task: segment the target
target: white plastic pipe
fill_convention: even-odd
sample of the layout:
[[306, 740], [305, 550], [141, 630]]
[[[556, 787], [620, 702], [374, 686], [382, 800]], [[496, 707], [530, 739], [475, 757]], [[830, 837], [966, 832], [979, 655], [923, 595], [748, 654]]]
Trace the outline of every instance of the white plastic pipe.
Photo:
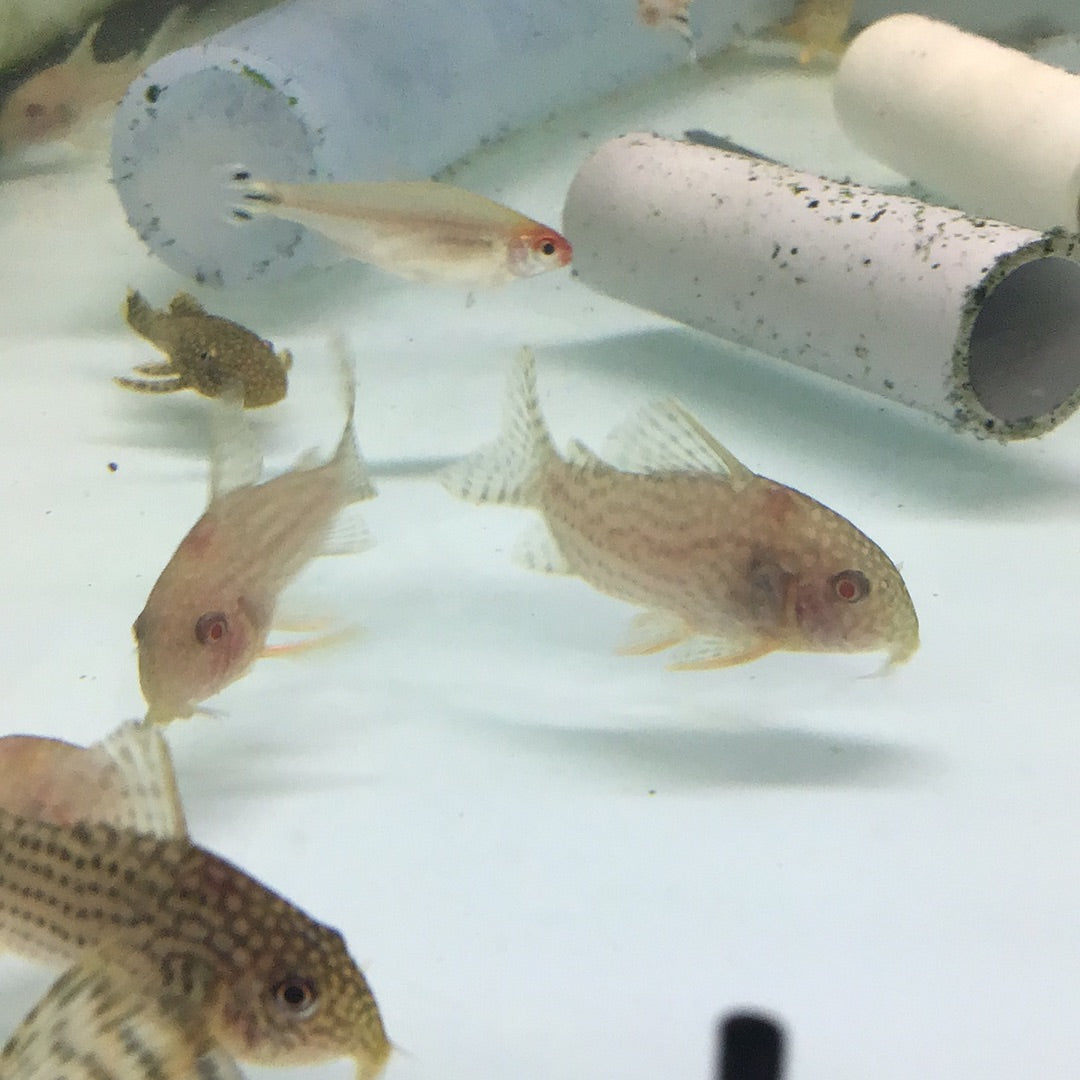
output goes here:
[[[286, 181], [427, 177], [486, 142], [562, 108], [649, 77], [688, 60], [687, 44], [677, 33], [645, 27], [637, 18], [635, 0], [296, 0], [292, 0], [192, 47], [163, 58], [132, 84], [116, 115], [112, 152], [114, 182], [130, 222], [154, 252], [176, 270], [206, 282], [223, 284], [284, 276], [337, 257], [328, 242], [296, 224], [264, 218], [241, 227], [229, 223], [236, 197], [226, 184], [232, 170], [243, 168], [255, 177]], [[789, 9], [791, 0], [727, 0], [722, 4], [693, 5], [690, 14], [697, 50], [703, 55], [728, 43], [737, 31], [760, 29]]]
[[961, 212], [826, 179], [735, 153], [635, 133], [604, 144], [578, 171], [564, 207], [564, 226], [581, 280], [602, 292], [940, 417], [956, 428], [1004, 440], [1042, 435], [1080, 406], [1080, 254], [1078, 238], [965, 217]]
[[1080, 227], [1080, 77], [1035, 60], [1025, 54], [920, 15], [902, 14], [883, 19], [858, 34], [843, 56], [834, 83], [834, 104], [839, 121], [853, 141], [872, 155], [969, 211], [1037, 229]]

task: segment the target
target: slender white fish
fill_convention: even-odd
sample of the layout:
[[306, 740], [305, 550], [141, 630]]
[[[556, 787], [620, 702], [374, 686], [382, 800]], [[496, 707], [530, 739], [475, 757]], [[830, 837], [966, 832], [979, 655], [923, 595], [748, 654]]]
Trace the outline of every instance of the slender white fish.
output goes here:
[[176, 783], [167, 749], [158, 729], [129, 723], [101, 744], [129, 773], [124, 819], [159, 824], [150, 832], [88, 818], [68, 827], [0, 811], [0, 945], [65, 971], [0, 1051], [1, 1080], [204, 1080], [241, 1077], [235, 1060], [267, 1065], [311, 1064], [343, 1057], [354, 1058], [357, 1080], [370, 1080], [380, 1072], [391, 1050], [373, 994], [337, 931], [320, 924], [235, 866], [190, 842], [174, 804]]
[[[218, 446], [212, 466], [212, 497], [205, 512], [188, 532], [159, 577], [133, 627], [138, 650], [140, 686], [148, 705], [147, 720], [160, 723], [192, 715], [196, 705], [242, 676], [264, 652], [280, 592], [308, 561], [323, 551], [333, 521], [344, 505], [374, 497], [375, 490], [356, 444], [354, 429], [355, 394], [350, 365], [343, 359], [343, 378], [348, 416], [337, 450], [329, 461], [312, 468], [304, 462], [288, 472], [258, 484], [243, 476], [229, 476], [228, 446]], [[248, 432], [239, 401], [216, 402], [217, 415], [232, 418], [240, 434]], [[292, 651], [311, 646], [311, 642], [291, 647]]]
[[571, 260], [571, 244], [553, 229], [472, 191], [433, 181], [341, 182], [282, 183], [253, 180], [247, 172], [235, 172], [233, 181], [241, 201], [233, 210], [234, 218], [245, 222], [263, 214], [291, 221], [326, 236], [337, 245], [344, 255], [376, 266], [385, 271], [415, 281], [473, 288], [495, 286], [566, 266]]
[[887, 651], [895, 664], [907, 660], [918, 646], [918, 622], [901, 574], [882, 550], [849, 521], [803, 493], [749, 471], [674, 400], [656, 402], [613, 432], [608, 463], [575, 441], [564, 458], [557, 452], [537, 403], [533, 354], [524, 349], [511, 377], [502, 435], [497, 442], [449, 467], [442, 479], [452, 493], [476, 503], [502, 503], [533, 508], [542, 514], [548, 533], [524, 551], [526, 563], [540, 570], [577, 575], [602, 591], [645, 608], [623, 648], [628, 653], [648, 653], [679, 645], [675, 669], [722, 668], [753, 660], [773, 651], [844, 652]]

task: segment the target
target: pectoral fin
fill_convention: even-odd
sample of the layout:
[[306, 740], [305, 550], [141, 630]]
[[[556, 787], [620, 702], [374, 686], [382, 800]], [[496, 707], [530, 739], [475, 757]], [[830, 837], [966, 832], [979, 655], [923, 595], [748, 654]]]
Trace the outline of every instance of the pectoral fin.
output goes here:
[[233, 1060], [190, 1028], [179, 1015], [125, 977], [108, 968], [89, 963], [68, 969], [53, 985], [16, 1030], [0, 1054], [0, 1075], [6, 1080], [162, 1080], [240, 1080], [241, 1075]]
[[691, 638], [673, 654], [672, 661], [668, 666], [671, 671], [694, 671], [718, 669], [736, 666], [761, 658], [779, 647], [777, 641], [767, 636], [730, 638], [700, 635]]
[[646, 611], [634, 617], [627, 633], [618, 646], [618, 652], [624, 655], [648, 655], [674, 646], [686, 640], [690, 632], [682, 619], [672, 614], [661, 611]]

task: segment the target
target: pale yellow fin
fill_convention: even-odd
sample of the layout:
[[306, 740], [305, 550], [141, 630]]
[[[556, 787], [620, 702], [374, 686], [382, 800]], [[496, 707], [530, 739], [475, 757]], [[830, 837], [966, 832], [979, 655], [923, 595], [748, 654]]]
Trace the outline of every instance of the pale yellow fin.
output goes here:
[[521, 536], [514, 547], [513, 556], [515, 562], [526, 569], [554, 575], [571, 575], [575, 572], [564, 556], [551, 532], [543, 521], [536, 521]]
[[312, 635], [298, 640], [281, 643], [265, 647], [260, 655], [263, 658], [298, 658], [314, 652], [335, 647], [339, 645], [353, 643], [363, 636], [363, 630], [356, 627], [344, 627]]
[[339, 362], [340, 392], [346, 406], [346, 423], [333, 459], [335, 465], [341, 472], [346, 502], [353, 503], [374, 498], [377, 492], [358, 446], [355, 433], [355, 410], [356, 394], [355, 363], [343, 335], [337, 334], [330, 342]]
[[90, 24], [79, 41], [63, 62], [64, 66], [73, 69], [80, 67], [92, 69], [97, 66], [97, 62], [94, 58], [92, 46], [93, 40], [102, 24], [100, 19]]
[[765, 636], [719, 637], [699, 635], [690, 639], [677, 649], [668, 668], [673, 671], [695, 671], [718, 669], [736, 666], [758, 659], [778, 649], [778, 642]]
[[201, 1054], [197, 1044], [206, 1040], [175, 1012], [113, 969], [86, 961], [61, 975], [12, 1035], [0, 1055], [0, 1076], [5, 1080], [165, 1080], [240, 1080], [241, 1075], [231, 1058], [214, 1046]]
[[604, 455], [611, 464], [625, 471], [645, 474], [663, 472], [708, 472], [725, 478], [738, 489], [755, 475], [748, 469], [717, 440], [675, 399], [665, 399], [646, 406], [614, 429], [605, 444]]
[[502, 432], [495, 442], [441, 470], [439, 478], [448, 491], [460, 498], [476, 503], [499, 503], [531, 507], [538, 498], [538, 485], [545, 468], [557, 455], [539, 406], [536, 387], [535, 360], [531, 349], [523, 348], [512, 370], [505, 397]]
[[185, 818], [168, 745], [158, 728], [135, 722], [127, 722], [94, 746], [107, 754], [116, 767], [118, 806], [116, 815], [109, 823], [142, 833], [167, 838], [187, 837]]
[[610, 465], [580, 440], [574, 439], [568, 445], [565, 457], [567, 463], [579, 468], [590, 469], [610, 469]]
[[657, 610], [650, 610], [639, 614], [633, 618], [627, 632], [617, 648], [618, 653], [625, 655], [646, 655], [658, 652], [672, 647], [687, 639], [689, 631], [683, 619], [673, 614]]

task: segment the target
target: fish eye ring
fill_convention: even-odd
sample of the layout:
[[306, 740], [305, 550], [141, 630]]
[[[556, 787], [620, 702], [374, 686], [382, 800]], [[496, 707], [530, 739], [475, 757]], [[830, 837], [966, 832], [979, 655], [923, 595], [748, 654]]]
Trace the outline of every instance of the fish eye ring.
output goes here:
[[845, 570], [833, 576], [829, 581], [834, 595], [839, 599], [847, 603], [855, 603], [865, 598], [870, 590], [870, 582], [862, 572], [857, 570]]
[[313, 980], [299, 976], [290, 975], [274, 985], [271, 992], [275, 1004], [280, 1011], [293, 1018], [302, 1019], [311, 1015], [318, 1007], [318, 995]]
[[209, 612], [200, 616], [195, 625], [195, 636], [199, 643], [205, 645], [213, 644], [221, 640], [228, 632], [228, 620], [223, 612]]

